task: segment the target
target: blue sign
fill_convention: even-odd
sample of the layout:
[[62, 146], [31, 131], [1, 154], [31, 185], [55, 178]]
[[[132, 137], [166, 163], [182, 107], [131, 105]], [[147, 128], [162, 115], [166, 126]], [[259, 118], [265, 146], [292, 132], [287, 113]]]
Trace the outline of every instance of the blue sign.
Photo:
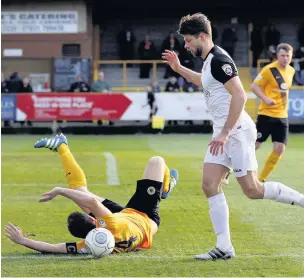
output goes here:
[[304, 90], [290, 90], [289, 95], [289, 104], [288, 115], [289, 119], [291, 119], [296, 120], [294, 119], [300, 120], [304, 120]]
[[16, 118], [16, 96], [13, 94], [1, 94], [1, 119], [2, 121], [7, 120], [15, 120]]

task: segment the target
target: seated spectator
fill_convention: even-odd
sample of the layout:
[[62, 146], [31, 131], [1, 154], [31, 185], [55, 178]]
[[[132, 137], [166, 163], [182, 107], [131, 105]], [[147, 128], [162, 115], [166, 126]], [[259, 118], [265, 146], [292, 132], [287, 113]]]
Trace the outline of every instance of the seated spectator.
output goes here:
[[104, 72], [100, 71], [98, 74], [98, 80], [97, 80], [93, 83], [92, 90], [94, 92], [107, 92], [111, 91], [111, 87], [110, 86], [104, 79]]
[[161, 89], [158, 83], [158, 81], [153, 81], [155, 82], [152, 82], [151, 88], [152, 86], [152, 91], [153, 93], [160, 92], [161, 92]]
[[20, 93], [29, 93], [33, 92], [32, 85], [31, 87], [30, 81], [28, 77], [24, 77], [22, 83], [22, 85], [19, 90]]
[[[107, 93], [111, 91], [111, 87], [110, 86], [104, 79], [104, 72], [102, 71], [101, 70], [98, 74], [98, 80], [95, 81], [92, 86], [92, 91], [95, 92], [102, 92]], [[97, 122], [99, 126], [102, 126], [103, 124], [102, 120], [98, 120]], [[109, 125], [113, 125], [114, 123], [111, 121], [109, 121]]]
[[91, 91], [91, 87], [86, 83], [83, 80], [81, 76], [78, 76], [76, 80], [76, 82], [72, 83], [70, 88], [69, 92], [89, 92]]
[[7, 93], [11, 92], [9, 91], [9, 87], [8, 80], [5, 78], [3, 73], [2, 72], [1, 79], [1, 93]]
[[198, 91], [198, 87], [192, 83], [191, 83], [186, 80], [184, 80], [183, 89], [184, 92], [191, 92]]
[[165, 92], [178, 92], [180, 91], [180, 87], [178, 83], [176, 78], [174, 77], [170, 77], [170, 78], [167, 84], [166, 85]]

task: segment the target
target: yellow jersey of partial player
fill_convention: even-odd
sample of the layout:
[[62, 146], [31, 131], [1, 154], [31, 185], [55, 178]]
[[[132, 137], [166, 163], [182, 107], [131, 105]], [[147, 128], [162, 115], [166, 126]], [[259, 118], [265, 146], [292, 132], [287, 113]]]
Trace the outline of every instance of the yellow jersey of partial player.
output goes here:
[[140, 248], [151, 248], [152, 244], [152, 237], [151, 222], [149, 218], [146, 214], [130, 208], [125, 208], [121, 212], [108, 215], [104, 217], [97, 217], [97, 227], [102, 227], [107, 229], [111, 231], [115, 239], [115, 245], [114, 252], [126, 252], [133, 251]]
[[[115, 239], [115, 245], [114, 252], [127, 252], [134, 251], [141, 248], [147, 249], [152, 247], [152, 237], [151, 222], [149, 218], [146, 214], [130, 208], [125, 208], [121, 212], [108, 215], [104, 217], [97, 217], [96, 227], [102, 227], [107, 229], [111, 231]], [[77, 250], [81, 250], [84, 246], [84, 241], [77, 243]]]
[[266, 96], [275, 101], [275, 105], [268, 106], [262, 99], [259, 106], [258, 113], [260, 115], [264, 115], [276, 118], [288, 118], [288, 98], [289, 90], [292, 85], [293, 78], [295, 73], [295, 69], [289, 65], [284, 69], [280, 68], [277, 61], [265, 66], [260, 73], [259, 73], [254, 81], [254, 83], [263, 88], [263, 91]]

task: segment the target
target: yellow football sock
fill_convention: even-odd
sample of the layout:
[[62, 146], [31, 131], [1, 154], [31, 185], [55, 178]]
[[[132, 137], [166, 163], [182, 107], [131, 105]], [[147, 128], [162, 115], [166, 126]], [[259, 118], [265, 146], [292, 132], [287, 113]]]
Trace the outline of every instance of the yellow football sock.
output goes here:
[[76, 161], [69, 149], [69, 148], [66, 144], [62, 144], [58, 147], [57, 151], [59, 152], [63, 166], [66, 177], [68, 181], [69, 187], [71, 189], [75, 189], [78, 187], [83, 186], [87, 187], [86, 179], [85, 175], [83, 171]]
[[169, 189], [170, 175], [170, 171], [167, 165], [165, 165], [165, 170], [163, 182], [163, 192], [166, 193], [168, 192], [170, 188]]
[[277, 165], [279, 161], [281, 158], [282, 157], [278, 155], [274, 152], [272, 152], [268, 157], [265, 163], [265, 165], [260, 175], [259, 180], [262, 181], [266, 180], [267, 178]]

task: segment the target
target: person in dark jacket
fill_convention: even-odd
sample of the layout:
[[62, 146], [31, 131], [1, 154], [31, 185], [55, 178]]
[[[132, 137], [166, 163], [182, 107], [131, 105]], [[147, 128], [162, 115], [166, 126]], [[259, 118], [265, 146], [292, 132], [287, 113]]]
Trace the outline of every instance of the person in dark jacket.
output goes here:
[[[22, 81], [22, 84], [20, 88], [19, 89], [18, 93], [32, 93], [33, 91], [32, 87], [30, 83], [30, 79], [28, 77], [24, 77]], [[32, 122], [31, 121], [27, 121], [27, 125], [30, 126], [32, 126]], [[21, 126], [24, 126], [25, 122], [26, 121], [20, 121]]]
[[33, 92], [32, 85], [31, 87], [30, 81], [28, 77], [24, 77], [22, 83], [22, 85], [19, 90], [19, 93], [29, 93]]
[[81, 76], [79, 76], [76, 78], [76, 82], [72, 83], [69, 91], [72, 92], [89, 92], [91, 91], [91, 87], [86, 83], [83, 80]]

